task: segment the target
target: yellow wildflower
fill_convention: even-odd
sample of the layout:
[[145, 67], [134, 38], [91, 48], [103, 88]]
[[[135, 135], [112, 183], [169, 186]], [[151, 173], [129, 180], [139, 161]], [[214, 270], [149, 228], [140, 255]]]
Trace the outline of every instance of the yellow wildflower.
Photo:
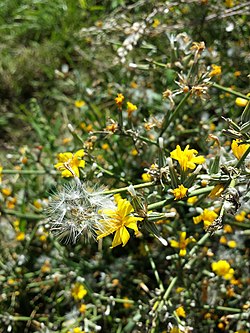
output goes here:
[[68, 143], [72, 141], [72, 138], [68, 137], [65, 137], [62, 141], [63, 145], [67, 145]]
[[131, 150], [130, 154], [133, 156], [137, 156], [138, 154], [138, 150], [134, 148], [134, 149]]
[[215, 210], [204, 209], [204, 211], [199, 216], [195, 217], [193, 217], [193, 222], [196, 224], [200, 223], [203, 219], [204, 224], [204, 228], [207, 228], [218, 216], [218, 214], [213, 211]]
[[73, 286], [71, 290], [71, 294], [72, 296], [76, 301], [79, 300], [83, 299], [86, 294], [87, 294], [87, 290], [85, 289], [84, 285], [78, 282], [75, 284], [73, 284]]
[[245, 220], [246, 212], [245, 211], [241, 211], [239, 214], [235, 215], [235, 220], [238, 222], [243, 222]]
[[221, 245], [222, 244], [224, 245], [227, 244], [227, 238], [225, 236], [221, 236], [219, 241]]
[[186, 232], [181, 232], [180, 235], [179, 242], [178, 242], [175, 240], [171, 240], [170, 243], [171, 247], [178, 248], [180, 249], [179, 255], [181, 256], [185, 256], [186, 254], [186, 248], [189, 243], [197, 241], [192, 237], [188, 238], [186, 238]]
[[185, 318], [186, 316], [185, 310], [184, 310], [183, 306], [179, 306], [181, 307], [178, 307], [175, 311], [178, 316], [181, 317]]
[[143, 173], [141, 176], [143, 181], [146, 182], [150, 182], [152, 179], [151, 175], [147, 173]]
[[51, 271], [51, 267], [50, 260], [46, 259], [44, 263], [41, 267], [41, 272], [43, 273], [47, 273]]
[[177, 292], [175, 293], [180, 293], [186, 289], [182, 287], [177, 287], [175, 291]]
[[2, 191], [2, 194], [6, 196], [10, 196], [12, 192], [12, 190], [11, 189], [6, 187], [7, 188], [2, 188], [1, 193]]
[[233, 231], [232, 227], [228, 224], [225, 224], [223, 227], [223, 231], [226, 233], [232, 233]]
[[235, 240], [231, 240], [227, 242], [228, 247], [231, 248], [236, 248], [237, 246], [237, 242]]
[[213, 262], [211, 266], [212, 266], [212, 269], [218, 276], [222, 276], [224, 279], [229, 280], [233, 277], [234, 273], [234, 269], [231, 268], [229, 263], [225, 260], [220, 260], [217, 262]]
[[127, 309], [132, 307], [134, 305], [132, 303], [128, 302], [128, 297], [123, 297], [124, 300], [123, 307]]
[[83, 107], [86, 103], [82, 100], [76, 100], [74, 104], [75, 106], [75, 107], [79, 108]]
[[202, 164], [205, 162], [205, 158], [202, 156], [195, 156], [199, 153], [194, 149], [189, 149], [189, 145], [186, 146], [186, 147], [183, 152], [178, 144], [176, 148], [176, 149], [172, 151], [170, 155], [171, 157], [172, 158], [178, 161], [180, 165], [182, 170], [185, 171], [188, 169], [195, 169], [197, 163], [198, 164]]
[[107, 218], [101, 221], [103, 225], [104, 231], [99, 234], [97, 238], [98, 239], [105, 237], [115, 232], [115, 235], [112, 244], [111, 249], [121, 244], [124, 246], [126, 245], [130, 237], [130, 235], [127, 228], [133, 229], [137, 235], [138, 231], [137, 222], [143, 220], [143, 218], [137, 217], [130, 215], [134, 210], [132, 206], [128, 200], [116, 196], [115, 199], [117, 204], [117, 208], [115, 210], [111, 209], [103, 209], [101, 212], [107, 216]]
[[215, 185], [211, 192], [209, 194], [209, 198], [214, 199], [220, 197], [222, 193], [224, 190], [224, 185], [222, 184], [218, 184], [216, 185]]
[[234, 139], [231, 145], [231, 148], [233, 152], [233, 153], [238, 160], [241, 159], [241, 158], [250, 146], [250, 144], [241, 144], [239, 143], [243, 141], [242, 140], [236, 139], [235, 141]]
[[225, 3], [226, 7], [230, 8], [234, 6], [234, 1], [232, 0], [225, 0]]
[[172, 189], [172, 192], [175, 198], [174, 200], [178, 200], [184, 198], [186, 196], [188, 189], [189, 188], [185, 188], [182, 184], [177, 187], [179, 188], [175, 188], [173, 191]]
[[25, 238], [25, 233], [21, 231], [18, 231], [16, 235], [16, 240], [19, 241], [23, 241]]
[[17, 201], [17, 198], [15, 197], [8, 197], [6, 204], [7, 208], [10, 209], [14, 209]]
[[115, 99], [115, 101], [118, 107], [121, 108], [123, 102], [125, 97], [124, 98], [123, 94], [119, 93]]
[[81, 304], [79, 308], [79, 312], [82, 314], [84, 314], [85, 313], [87, 308], [86, 304]]
[[187, 203], [191, 204], [191, 205], [196, 203], [198, 199], [198, 197], [196, 196], [192, 196], [194, 197], [191, 197], [187, 199]]
[[[235, 104], [240, 107], [245, 107], [247, 105], [248, 101], [247, 99], [239, 97], [237, 97], [235, 101]], [[247, 97], [250, 97], [250, 93], [249, 94], [248, 92]]]
[[81, 159], [84, 155], [84, 150], [83, 149], [79, 150], [74, 154], [67, 152], [58, 154], [58, 158], [59, 162], [53, 166], [60, 171], [63, 178], [64, 177], [79, 177], [79, 168], [84, 168], [85, 166], [85, 161]]
[[74, 330], [72, 331], [67, 331], [67, 333], [84, 333], [86, 332], [82, 330], [81, 327], [77, 327], [72, 329]]
[[138, 86], [139, 85], [135, 82], [133, 80], [130, 84], [130, 87], [134, 89], [136, 89]]
[[241, 75], [241, 71], [235, 71], [234, 74], [235, 77], [239, 77]]
[[220, 66], [213, 64], [211, 65], [212, 69], [209, 74], [209, 76], [213, 77], [212, 76], [220, 75], [221, 73], [221, 66]]
[[33, 205], [34, 205], [36, 209], [41, 210], [42, 208], [42, 203], [40, 199], [37, 199], [33, 201]]
[[102, 144], [101, 148], [104, 150], [109, 150], [110, 148], [109, 144], [105, 143], [103, 144]]
[[127, 102], [127, 109], [128, 117], [130, 117], [133, 112], [137, 110], [137, 106], [131, 103], [132, 102]]
[[157, 28], [160, 24], [160, 20], [156, 18], [153, 20], [153, 22], [152, 27], [155, 28]]

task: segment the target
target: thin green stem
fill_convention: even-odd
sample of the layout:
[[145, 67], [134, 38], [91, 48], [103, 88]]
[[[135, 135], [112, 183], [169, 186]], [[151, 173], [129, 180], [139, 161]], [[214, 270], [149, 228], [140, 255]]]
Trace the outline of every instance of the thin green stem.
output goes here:
[[184, 96], [173, 112], [171, 113], [170, 118], [168, 114], [165, 117], [163, 121], [163, 127], [160, 133], [159, 137], [161, 137], [171, 123], [172, 122], [176, 119], [181, 108], [190, 95], [191, 93], [191, 91], [188, 92], [188, 93], [184, 95]]
[[247, 100], [250, 100], [250, 95], [249, 97], [245, 95], [231, 89], [232, 88], [227, 88], [216, 83], [212, 83], [212, 86], [218, 89], [226, 92], [232, 95], [233, 95], [243, 98]]
[[[113, 194], [120, 193], [128, 191], [129, 186], [127, 186], [125, 187], [112, 190], [104, 191], [103, 194]], [[154, 186], [157, 184], [154, 182], [148, 182], [144, 183], [135, 185], [132, 186], [136, 189], [138, 189], [148, 187]]]
[[145, 243], [144, 242], [144, 247], [148, 255], [151, 266], [155, 276], [157, 282], [159, 286], [159, 288], [161, 291], [162, 292], [164, 291], [164, 287], [162, 282], [159, 276], [159, 274], [156, 267], [155, 263], [149, 249], [148, 245]]

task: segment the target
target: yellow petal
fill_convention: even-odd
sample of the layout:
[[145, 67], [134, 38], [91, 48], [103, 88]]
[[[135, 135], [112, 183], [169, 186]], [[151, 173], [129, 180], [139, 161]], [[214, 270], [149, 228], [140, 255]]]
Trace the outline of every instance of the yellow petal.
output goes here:
[[82, 158], [83, 157], [85, 153], [84, 154], [84, 149], [80, 149], [82, 150], [78, 150], [74, 155], [75, 157]]
[[179, 248], [179, 242], [178, 242], [175, 240], [170, 240], [170, 243], [171, 247], [178, 248]]

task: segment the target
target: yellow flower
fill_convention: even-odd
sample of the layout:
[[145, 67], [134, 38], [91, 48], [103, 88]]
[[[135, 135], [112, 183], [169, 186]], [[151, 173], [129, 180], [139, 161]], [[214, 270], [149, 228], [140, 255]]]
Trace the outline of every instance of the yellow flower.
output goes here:
[[179, 255], [181, 256], [185, 256], [186, 254], [186, 248], [189, 243], [197, 241], [192, 237], [188, 238], [186, 238], [186, 232], [181, 232], [180, 235], [180, 239], [178, 243], [176, 240], [171, 240], [170, 243], [171, 247], [177, 248], [181, 248], [180, 249]]
[[156, 18], [157, 19], [154, 19], [152, 26], [154, 28], [155, 28], [160, 24], [160, 20]]
[[19, 241], [23, 241], [25, 238], [25, 233], [21, 231], [18, 231], [16, 235], [16, 240]]
[[7, 188], [2, 188], [2, 190], [1, 190], [3, 195], [8, 196], [10, 196], [12, 192], [12, 190], [11, 189], [6, 187]]
[[132, 307], [134, 305], [126, 300], [128, 300], [128, 297], [123, 297], [124, 300], [123, 307], [127, 309]]
[[211, 266], [212, 266], [212, 269], [218, 276], [222, 276], [224, 279], [229, 280], [233, 277], [234, 273], [234, 269], [231, 268], [229, 263], [225, 260], [220, 260], [217, 262], [213, 262]]
[[243, 222], [245, 218], [246, 214], [246, 212], [245, 211], [241, 211], [239, 214], [235, 215], [235, 220], [238, 222]]
[[146, 182], [150, 182], [152, 179], [151, 175], [147, 173], [143, 173], [141, 176], [143, 181]]
[[79, 108], [83, 107], [86, 103], [82, 100], [76, 100], [74, 104], [75, 106], [75, 107]]
[[175, 188], [173, 191], [172, 189], [172, 192], [175, 198], [174, 200], [178, 200], [184, 198], [186, 196], [188, 189], [189, 188], [185, 188], [182, 184], [177, 187], [179, 188]]
[[129, 201], [119, 196], [115, 198], [117, 204], [117, 208], [115, 210], [111, 209], [103, 209], [102, 212], [104, 214], [108, 217], [101, 221], [103, 225], [104, 230], [97, 233], [100, 233], [97, 238], [98, 239], [105, 237], [115, 232], [115, 236], [114, 237], [111, 248], [113, 248], [121, 244], [124, 246], [126, 245], [130, 237], [130, 235], [127, 228], [133, 229], [137, 235], [138, 231], [137, 222], [143, 220], [143, 218], [137, 217], [130, 215], [134, 210], [132, 206]]
[[104, 150], [109, 150], [110, 148], [109, 144], [105, 143], [103, 144], [102, 144], [101, 148]]
[[87, 290], [85, 289], [84, 285], [78, 282], [75, 284], [73, 284], [73, 286], [71, 290], [71, 294], [72, 296], [76, 301], [79, 300], [83, 299], [86, 294], [87, 294]]
[[231, 240], [227, 242], [227, 244], [229, 248], [233, 248], [237, 247], [237, 242], [235, 240]]
[[224, 185], [222, 184], [218, 184], [216, 185], [215, 185], [211, 192], [209, 194], [209, 198], [214, 199], [221, 196], [221, 195], [224, 190]]
[[185, 318], [186, 316], [185, 310], [184, 310], [183, 306], [179, 306], [181, 307], [178, 307], [175, 311], [178, 316], [181, 317]]
[[81, 159], [84, 155], [84, 150], [83, 149], [79, 150], [74, 154], [67, 152], [58, 154], [58, 158], [59, 162], [53, 166], [60, 171], [63, 178], [64, 177], [79, 177], [79, 168], [84, 168], [85, 166], [85, 161]]
[[[247, 99], [239, 97], [237, 97], [235, 101], [235, 104], [240, 107], [245, 107], [247, 105], [248, 101]], [[250, 97], [250, 93], [249, 94], [248, 92], [247, 97]]]
[[206, 209], [204, 209], [204, 211], [198, 216], [197, 217], [193, 217], [193, 222], [196, 224], [200, 223], [203, 219], [204, 224], [204, 228], [207, 228], [218, 216], [219, 215], [212, 210]]
[[79, 327], [75, 327], [77, 328], [73, 328], [73, 331], [67, 331], [67, 333], [85, 333], [85, 331], [84, 331]]
[[137, 110], [137, 106], [129, 102], [127, 102], [127, 109], [128, 117], [130, 117], [133, 112]]
[[188, 169], [195, 169], [197, 163], [198, 164], [202, 164], [205, 162], [205, 158], [202, 156], [195, 156], [199, 153], [194, 149], [189, 149], [189, 145], [186, 146], [186, 147], [183, 152], [178, 144], [176, 148], [176, 149], [172, 151], [170, 155], [171, 157], [172, 158], [178, 161], [180, 165], [182, 170], [185, 171]]
[[123, 94], [119, 93], [115, 99], [115, 101], [119, 108], [121, 107], [124, 100], [124, 98]]
[[241, 71], [235, 71], [234, 74], [235, 77], [239, 77], [241, 75]]
[[196, 196], [192, 196], [194, 197], [191, 197], [187, 199], [187, 203], [191, 204], [191, 205], [196, 203], [198, 199], [198, 197]]
[[82, 314], [84, 314], [85, 313], [87, 308], [86, 304], [81, 304], [79, 308], [79, 312]]
[[241, 158], [250, 146], [250, 144], [238, 144], [243, 141], [242, 140], [236, 139], [235, 141], [234, 139], [231, 145], [231, 148], [233, 152], [233, 153], [238, 160], [241, 159]]
[[220, 66], [213, 64], [211, 65], [212, 69], [209, 74], [209, 76], [213, 77], [212, 76], [220, 75], [221, 73], [221, 66]]
[[234, 1], [232, 0], [225, 0], [225, 3], [226, 7], [230, 8], [234, 6]]

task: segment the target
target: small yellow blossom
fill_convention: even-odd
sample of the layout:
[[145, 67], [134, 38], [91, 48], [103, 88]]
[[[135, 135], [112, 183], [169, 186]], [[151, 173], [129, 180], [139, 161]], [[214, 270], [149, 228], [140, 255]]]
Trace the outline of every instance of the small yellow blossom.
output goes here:
[[235, 104], [240, 107], [245, 107], [247, 105], [248, 101], [249, 100], [239, 97], [237, 97], [235, 101]]
[[63, 145], [67, 145], [68, 143], [72, 141], [72, 138], [66, 137], [62, 140]]
[[60, 171], [62, 173], [62, 177], [75, 177], [75, 176], [79, 178], [79, 168], [84, 168], [85, 166], [85, 161], [81, 159], [84, 155], [84, 150], [83, 149], [79, 150], [74, 154], [67, 152], [58, 154], [58, 158], [59, 162], [53, 166]]
[[12, 278], [9, 278], [7, 281], [7, 282], [9, 285], [13, 285], [16, 281]]
[[180, 293], [186, 289], [182, 287], [177, 287], [175, 291], [177, 292], [175, 293]]
[[235, 240], [231, 240], [227, 242], [228, 247], [231, 248], [236, 248], [237, 246], [237, 242]]
[[198, 197], [196, 196], [192, 196], [194, 197], [191, 197], [187, 199], [187, 203], [191, 204], [192, 205], [196, 203], [198, 199]]
[[243, 222], [244, 221], [246, 216], [246, 212], [245, 211], [241, 211], [239, 214], [235, 215], [235, 220], [238, 222]]
[[185, 318], [186, 316], [185, 310], [184, 310], [183, 306], [179, 306], [181, 307], [178, 307], [175, 311], [178, 316], [181, 317]]
[[228, 8], [230, 8], [234, 6], [234, 1], [232, 0], [225, 0], [225, 6]]
[[170, 155], [171, 157], [172, 158], [178, 161], [180, 165], [182, 170], [185, 171], [188, 169], [195, 169], [197, 163], [198, 164], [202, 164], [205, 162], [205, 158], [202, 156], [195, 156], [199, 153], [194, 149], [189, 149], [189, 145], [186, 146], [184, 150], [183, 152], [178, 144], [176, 148], [176, 149], [172, 151]]
[[17, 198], [15, 197], [8, 197], [6, 204], [7, 208], [10, 209], [14, 209], [17, 201]]
[[77, 327], [72, 329], [74, 330], [72, 331], [67, 331], [67, 333], [84, 333], [86, 332], [82, 330], [81, 327]]
[[109, 150], [110, 148], [109, 144], [105, 143], [103, 144], [101, 145], [103, 146], [101, 146], [103, 150]]
[[25, 233], [21, 231], [17, 231], [16, 238], [17, 241], [23, 241], [25, 238]]
[[81, 304], [79, 308], [79, 312], [82, 314], [84, 314], [85, 313], [87, 308], [86, 304]]
[[47, 273], [51, 271], [51, 267], [50, 260], [46, 259], [44, 263], [41, 267], [41, 272], [43, 273]]
[[209, 76], [213, 77], [212, 76], [220, 75], [221, 73], [221, 66], [220, 66], [213, 64], [211, 65], [212, 69], [209, 74]]
[[184, 198], [186, 196], [188, 189], [189, 188], [185, 188], [182, 184], [177, 187], [179, 188], [175, 188], [173, 191], [172, 189], [172, 192], [175, 198], [174, 200], [178, 200]]
[[234, 74], [235, 77], [239, 77], [241, 75], [241, 71], [235, 71]]
[[209, 198], [214, 199], [220, 197], [222, 193], [224, 190], [224, 184], [219, 184], [215, 185], [211, 192], [209, 194]]
[[104, 232], [99, 232], [98, 239], [105, 237], [115, 232], [115, 235], [112, 244], [111, 249], [121, 244], [124, 246], [126, 245], [130, 237], [130, 235], [127, 228], [135, 230], [136, 235], [139, 231], [137, 226], [137, 222], [144, 219], [140, 217], [136, 217], [130, 214], [134, 211], [132, 206], [128, 200], [123, 199], [119, 196], [115, 196], [115, 200], [117, 205], [117, 209], [102, 209], [102, 213], [108, 216], [100, 222], [103, 224]]
[[74, 104], [75, 106], [75, 107], [79, 108], [83, 107], [86, 103], [82, 100], [76, 100]]
[[204, 209], [204, 211], [199, 216], [195, 217], [193, 217], [193, 222], [196, 224], [200, 223], [203, 219], [204, 224], [204, 228], [207, 228], [218, 216], [218, 214], [213, 211], [215, 210]]
[[232, 233], [233, 231], [232, 227], [228, 224], [225, 224], [223, 227], [223, 231], [226, 233]]
[[85, 289], [84, 285], [78, 282], [74, 284], [73, 285], [73, 286], [71, 290], [71, 294], [73, 298], [77, 301], [83, 299], [86, 294], [87, 294], [87, 290]]
[[222, 244], [224, 245], [227, 244], [227, 238], [225, 236], [221, 236], [219, 241], [221, 245]]
[[235, 141], [234, 139], [231, 145], [231, 148], [233, 152], [233, 153], [238, 160], [241, 159], [241, 158], [250, 146], [250, 144], [241, 144], [239, 143], [243, 141], [242, 140], [236, 139]]
[[178, 242], [175, 240], [171, 240], [170, 243], [171, 247], [178, 248], [180, 249], [179, 255], [181, 256], [185, 256], [187, 251], [186, 250], [187, 245], [192, 242], [193, 242], [197, 241], [192, 237], [188, 238], [186, 238], [186, 232], [181, 232], [180, 235], [179, 242]]
[[119, 93], [115, 99], [115, 101], [118, 107], [121, 108], [123, 102], [125, 97], [124, 98], [123, 94]]
[[146, 182], [150, 182], [152, 179], [151, 175], [147, 173], [143, 173], [141, 176], [143, 181]]
[[136, 89], [138, 86], [139, 85], [135, 82], [133, 80], [130, 84], [130, 87], [134, 89]]
[[156, 18], [153, 20], [153, 22], [152, 27], [155, 28], [157, 28], [160, 24], [160, 20]]
[[233, 278], [234, 273], [234, 269], [231, 268], [229, 263], [225, 260], [220, 260], [217, 262], [213, 262], [211, 266], [212, 266], [212, 270], [219, 276], [223, 277], [224, 279], [229, 280], [232, 278]]
[[128, 297], [123, 297], [124, 300], [123, 307], [127, 309], [132, 307], [134, 305], [132, 303], [128, 302]]
[[192, 47], [189, 49], [195, 51], [196, 53], [200, 53], [204, 51], [205, 47], [205, 43], [203, 41], [201, 42], [194, 42], [192, 43]]
[[6, 196], [10, 196], [12, 192], [12, 190], [11, 189], [6, 187], [7, 188], [2, 188], [1, 190], [2, 194]]
[[137, 106], [131, 103], [132, 102], [127, 102], [127, 109], [128, 117], [130, 117], [133, 112], [137, 110]]
[[132, 156], [137, 156], [138, 154], [138, 150], [134, 148], [135, 149], [132, 149], [130, 153], [131, 153]]
[[36, 209], [41, 210], [42, 208], [42, 203], [40, 199], [37, 199], [33, 201], [33, 205], [34, 205]]

